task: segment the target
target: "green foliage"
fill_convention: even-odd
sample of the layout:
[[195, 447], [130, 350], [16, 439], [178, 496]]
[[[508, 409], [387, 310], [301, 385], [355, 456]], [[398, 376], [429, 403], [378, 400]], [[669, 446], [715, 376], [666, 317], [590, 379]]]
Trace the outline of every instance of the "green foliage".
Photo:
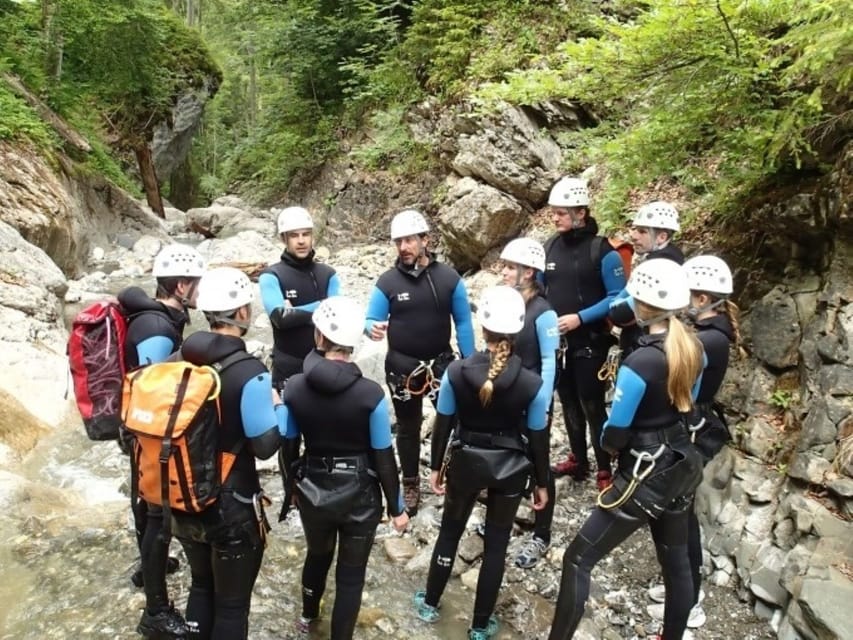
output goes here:
[[390, 167], [400, 172], [419, 169], [426, 161], [427, 151], [413, 140], [403, 120], [406, 109], [406, 105], [395, 105], [385, 110], [374, 112], [369, 121], [369, 127], [365, 127], [367, 139], [349, 153], [363, 168], [374, 169]]
[[9, 90], [0, 79], [0, 140], [16, 140], [20, 141], [29, 140], [42, 149], [48, 149], [54, 147], [57, 142], [55, 135], [44, 123], [33, 109]]
[[776, 176], [795, 170], [810, 154], [817, 129], [840, 116], [823, 114], [827, 89], [838, 95], [851, 83], [851, 4], [833, 0], [821, 2], [744, 0], [658, 0], [629, 24], [598, 19], [601, 36], [566, 43], [539, 68], [510, 73], [504, 82], [484, 87], [479, 96], [487, 105], [499, 100], [526, 103], [557, 97], [579, 98], [608, 124], [582, 134], [589, 158], [607, 167], [604, 196], [596, 208], [612, 215], [622, 211], [631, 192], [661, 178], [675, 180], [698, 196], [701, 203], [724, 212], [734, 211], [733, 205]]
[[768, 401], [770, 405], [782, 410], [786, 410], [790, 407], [794, 400], [792, 392], [782, 389], [776, 389], [771, 395]]

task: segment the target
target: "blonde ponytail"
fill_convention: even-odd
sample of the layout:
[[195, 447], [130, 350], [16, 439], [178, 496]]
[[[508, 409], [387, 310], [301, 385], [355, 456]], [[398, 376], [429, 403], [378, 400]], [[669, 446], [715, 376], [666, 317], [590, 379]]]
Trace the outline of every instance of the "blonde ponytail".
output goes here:
[[736, 357], [745, 357], [746, 353], [741, 344], [741, 336], [739, 319], [740, 311], [737, 305], [728, 298], [721, 307], [721, 311], [728, 319], [733, 331], [733, 344], [735, 348]]
[[487, 379], [481, 387], [478, 396], [483, 407], [486, 407], [490, 403], [494, 389], [493, 380], [503, 372], [512, 353], [512, 347], [511, 343], [507, 338], [503, 337], [497, 341], [494, 351], [489, 351], [490, 359], [490, 365], [487, 375]]
[[701, 344], [696, 336], [679, 320], [675, 316], [669, 318], [669, 329], [664, 342], [668, 371], [667, 388], [668, 395], [670, 400], [679, 412], [686, 413], [692, 407], [693, 401], [691, 393], [692, 388], [702, 369], [703, 363], [702, 359], [703, 351]]

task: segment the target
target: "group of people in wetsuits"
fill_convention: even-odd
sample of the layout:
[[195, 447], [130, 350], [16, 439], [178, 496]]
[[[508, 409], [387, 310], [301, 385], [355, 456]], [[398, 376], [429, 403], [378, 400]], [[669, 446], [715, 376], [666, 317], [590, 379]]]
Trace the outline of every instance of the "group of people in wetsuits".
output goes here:
[[[428, 221], [414, 209], [398, 213], [390, 225], [398, 259], [377, 281], [365, 308], [342, 294], [336, 271], [314, 259], [312, 216], [300, 206], [282, 210], [276, 226], [284, 246], [281, 261], [261, 272], [258, 288], [275, 337], [271, 373], [254, 357], [240, 362], [222, 374], [223, 450], [237, 451], [237, 460], [217, 503], [200, 514], [174, 513], [171, 530], [184, 548], [193, 575], [185, 617], [170, 605], [165, 578], [170, 565], [162, 512], [153, 505], [137, 506], [142, 572], [147, 604], [137, 630], [146, 637], [247, 638], [251, 592], [262, 561], [267, 525], [255, 461], [278, 454], [286, 494], [280, 518], [296, 506], [307, 538], [302, 577], [302, 608], [292, 634], [308, 638], [316, 624], [329, 570], [336, 553], [336, 594], [331, 616], [332, 639], [353, 637], [370, 552], [384, 509], [399, 532], [417, 512], [425, 482], [419, 469], [424, 396], [434, 404], [437, 413], [431, 435], [429, 490], [445, 499], [425, 587], [414, 594], [414, 614], [427, 623], [436, 622], [459, 543], [476, 500], [485, 491], [484, 551], [468, 638], [476, 640], [491, 638], [499, 627], [494, 612], [516, 511], [525, 495], [531, 497], [536, 516], [533, 533], [513, 561], [522, 568], [534, 567], [550, 546], [556, 474], [583, 481], [591, 472], [587, 450], [587, 424], [595, 459], [599, 502], [566, 551], [550, 639], [570, 639], [582, 618], [592, 567], [636, 529], [649, 524], [663, 575], [662, 639], [680, 639], [700, 594], [701, 543], [692, 501], [704, 464], [724, 446], [728, 432], [712, 401], [728, 365], [729, 345], [738, 338], [730, 269], [717, 256], [698, 256], [686, 262], [671, 239], [679, 229], [677, 210], [666, 202], [653, 202], [638, 209], [629, 234], [639, 261], [627, 282], [621, 256], [598, 235], [585, 181], [563, 177], [548, 196], [557, 233], [543, 245], [527, 237], [511, 241], [501, 253], [503, 285], [486, 289], [475, 305], [484, 345], [477, 350], [469, 295], [458, 273], [435, 259]], [[156, 298], [131, 287], [119, 297], [131, 316], [126, 349], [138, 367], [164, 360], [176, 351], [195, 364], [213, 364], [247, 347], [242, 339], [250, 326], [253, 286], [245, 274], [227, 266], [208, 270], [193, 248], [173, 244], [155, 258]], [[362, 336], [388, 342], [385, 370], [390, 402], [381, 386], [365, 378], [351, 357]], [[556, 389], [572, 449], [564, 460], [550, 466], [550, 430]], [[614, 345], [612, 326], [620, 327], [621, 357], [609, 416], [605, 401], [608, 382], [598, 375]], [[190, 307], [202, 310], [211, 328], [181, 340]]]

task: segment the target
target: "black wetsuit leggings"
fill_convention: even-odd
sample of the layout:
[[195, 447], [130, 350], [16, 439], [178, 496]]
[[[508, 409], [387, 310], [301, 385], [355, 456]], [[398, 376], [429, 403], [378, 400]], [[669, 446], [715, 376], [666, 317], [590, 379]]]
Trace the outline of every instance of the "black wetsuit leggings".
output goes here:
[[593, 511], [565, 552], [559, 593], [549, 640], [567, 640], [571, 638], [581, 620], [590, 588], [590, 575], [593, 568], [600, 560], [643, 525], [648, 524], [654, 541], [666, 588], [666, 601], [663, 628], [663, 640], [680, 640], [685, 629], [690, 610], [693, 604], [693, 583], [687, 549], [687, 511], [666, 511], [657, 519], [652, 519], [631, 502], [619, 509], [605, 510], [599, 507]]
[[[483, 559], [477, 584], [472, 627], [481, 629], [486, 627], [493, 612], [504, 573], [506, 554], [514, 518], [521, 499], [521, 494], [507, 495], [488, 489]], [[458, 545], [481, 487], [460, 487], [448, 482], [440, 530], [434, 547], [427, 580], [425, 602], [430, 605], [437, 606], [450, 576]]]
[[335, 577], [336, 591], [331, 622], [331, 640], [348, 640], [352, 638], [360, 608], [368, 560], [379, 519], [379, 510], [375, 509], [376, 517], [370, 517], [367, 521], [347, 522], [335, 522], [323, 519], [314, 519], [304, 512], [302, 520], [307, 547], [307, 551], [302, 574], [302, 616], [309, 619], [318, 618], [321, 599], [325, 590], [327, 577], [337, 545], [338, 553]]
[[[406, 401], [392, 399], [397, 426], [396, 439], [396, 447], [400, 462], [401, 471], [404, 478], [412, 478], [419, 475], [421, 432], [421, 426], [423, 419], [423, 396], [414, 396]], [[436, 405], [437, 399], [432, 404]]]
[[605, 399], [606, 384], [598, 379], [598, 372], [605, 360], [605, 355], [595, 354], [591, 357], [573, 357], [567, 353], [566, 366], [558, 373], [557, 391], [562, 407], [571, 450], [580, 464], [588, 467], [587, 438], [587, 423], [589, 424], [592, 443], [598, 470], [611, 471], [611, 459], [608, 453], [601, 448], [600, 442], [602, 429], [607, 417]]
[[166, 611], [170, 608], [166, 579], [170, 537], [166, 536], [163, 527], [163, 510], [157, 505], [151, 505], [140, 499], [135, 506], [134, 515], [146, 601], [146, 607], [149, 614], [154, 615]]
[[246, 640], [248, 636], [248, 622], [252, 592], [262, 561], [264, 549], [252, 506], [238, 501], [224, 493], [218, 502], [200, 514], [176, 514], [174, 521], [174, 533], [182, 545], [191, 569], [191, 583], [185, 616], [189, 630], [188, 638], [195, 640]]
[[[547, 486], [548, 502], [544, 508], [535, 512], [533, 535], [547, 544], [550, 544], [551, 538], [551, 529], [556, 501], [556, 495], [555, 478], [549, 469]], [[548, 417], [547, 427], [548, 431], [548, 440], [550, 443], [550, 430], [553, 412], [553, 402]]]

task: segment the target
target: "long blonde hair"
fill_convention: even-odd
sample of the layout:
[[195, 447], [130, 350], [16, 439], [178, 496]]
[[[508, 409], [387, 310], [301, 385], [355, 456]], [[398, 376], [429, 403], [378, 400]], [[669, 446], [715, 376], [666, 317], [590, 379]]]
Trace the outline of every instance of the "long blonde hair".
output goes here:
[[[663, 346], [666, 357], [668, 373], [667, 382], [667, 391], [669, 399], [678, 411], [684, 413], [690, 410], [693, 404], [692, 388], [703, 367], [703, 348], [697, 337], [675, 315], [667, 318], [668, 330]], [[637, 317], [642, 318], [652, 318], [662, 315], [665, 311], [637, 301]]]
[[726, 316], [733, 330], [735, 353], [738, 357], [743, 357], [745, 353], [741, 345], [741, 337], [739, 317], [740, 311], [737, 305], [728, 298], [720, 307], [720, 312]]
[[483, 332], [487, 343], [495, 343], [495, 350], [489, 350], [490, 363], [487, 375], [487, 379], [481, 387], [478, 396], [482, 406], [487, 407], [491, 401], [494, 388], [493, 381], [496, 378], [503, 372], [512, 353], [512, 341], [507, 337], [496, 334], [484, 329]]

